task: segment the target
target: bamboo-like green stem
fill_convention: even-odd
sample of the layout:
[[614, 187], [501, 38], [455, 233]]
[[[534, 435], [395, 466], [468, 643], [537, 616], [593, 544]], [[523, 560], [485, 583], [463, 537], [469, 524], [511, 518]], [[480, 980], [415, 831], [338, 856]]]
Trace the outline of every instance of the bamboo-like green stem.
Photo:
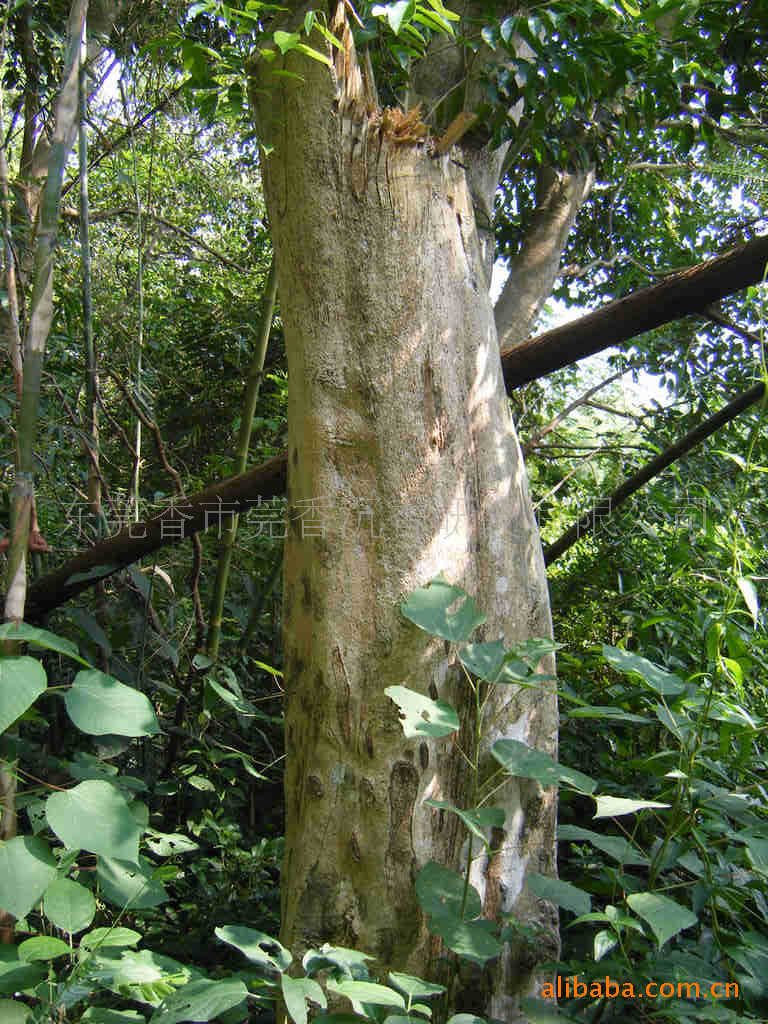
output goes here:
[[91, 261], [87, 134], [86, 123], [88, 95], [86, 62], [87, 56], [86, 26], [84, 26], [81, 47], [79, 86], [79, 128], [78, 132], [80, 241], [81, 247], [81, 277], [85, 368], [86, 374], [86, 414], [85, 418], [86, 450], [90, 449], [88, 464], [88, 495], [90, 510], [95, 525], [101, 524], [101, 481], [98, 469], [99, 463], [98, 374], [94, 341], [92, 303], [92, 265]]
[[[138, 317], [137, 334], [134, 355], [134, 367], [136, 395], [140, 398], [141, 386], [143, 351], [144, 304], [143, 273], [143, 229], [141, 195], [139, 187], [135, 140], [122, 77], [118, 80], [125, 119], [129, 126], [132, 158], [132, 175], [137, 217], [137, 264], [136, 287], [138, 306]], [[135, 430], [134, 462], [132, 488], [134, 520], [139, 523], [140, 513], [140, 482], [142, 435], [142, 425], [141, 418], [137, 416]]]
[[[232, 469], [233, 475], [238, 475], [246, 470], [253, 421], [263, 375], [263, 369], [274, 311], [277, 291], [277, 280], [275, 263], [273, 258], [264, 292], [262, 310], [256, 347], [251, 361], [244, 399], [236, 451]], [[219, 551], [216, 579], [212, 601], [206, 650], [209, 657], [216, 658], [218, 653], [224, 604], [232, 555], [238, 527], [239, 516], [233, 515], [222, 531], [222, 539]]]
[[73, 0], [70, 10], [62, 87], [56, 101], [54, 135], [49, 157], [48, 172], [41, 200], [34, 264], [33, 286], [23, 372], [22, 390], [17, 427], [17, 466], [12, 498], [10, 540], [8, 552], [7, 587], [4, 613], [7, 620], [23, 619], [26, 594], [26, 557], [34, 500], [34, 445], [36, 434], [43, 358], [53, 315], [53, 265], [64, 167], [73, 145], [77, 129], [80, 46], [87, 10], [87, 0]]

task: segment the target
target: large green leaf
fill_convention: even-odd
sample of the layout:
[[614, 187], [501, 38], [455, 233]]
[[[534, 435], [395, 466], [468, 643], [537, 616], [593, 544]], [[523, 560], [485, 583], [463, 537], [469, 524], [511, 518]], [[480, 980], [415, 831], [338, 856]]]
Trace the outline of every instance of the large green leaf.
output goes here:
[[[430, 918], [445, 915], [461, 920], [461, 910], [465, 887], [465, 880], [463, 876], [435, 862], [428, 862], [418, 873], [415, 883], [416, 895], [423, 910]], [[464, 912], [464, 919], [474, 919], [481, 913], [482, 905], [480, 897], [476, 889], [470, 884], [467, 895], [467, 900]]]
[[23, 918], [39, 902], [48, 886], [55, 880], [57, 872], [57, 863], [46, 843], [37, 837], [18, 836], [0, 844], [0, 905], [18, 918]]
[[502, 944], [490, 930], [492, 923], [484, 920], [464, 921], [451, 917], [440, 916], [430, 919], [430, 930], [440, 936], [448, 947], [460, 956], [473, 962], [482, 965], [499, 955], [503, 948]]
[[199, 848], [199, 844], [183, 834], [167, 834], [154, 831], [150, 831], [145, 837], [146, 844], [152, 853], [160, 857], [168, 857], [193, 852]]
[[66, 878], [60, 878], [51, 884], [44, 894], [44, 913], [56, 927], [70, 934], [77, 933], [90, 925], [96, 913], [96, 904], [91, 891], [81, 884]]
[[594, 818], [616, 817], [637, 812], [646, 809], [668, 809], [670, 804], [653, 801], [628, 799], [611, 796], [595, 796], [597, 808]]
[[461, 648], [458, 653], [459, 660], [470, 673], [491, 683], [495, 682], [504, 666], [505, 652], [504, 643], [500, 640], [490, 642], [469, 644]]
[[405, 735], [408, 739], [429, 736], [433, 738], [440, 738], [459, 731], [459, 721], [457, 713], [449, 703], [439, 700], [435, 701], [425, 695], [398, 685], [386, 687], [384, 692], [401, 709], [401, 724]]
[[568, 1015], [547, 1000], [523, 996], [520, 1000], [520, 1008], [524, 1012], [526, 1020], [532, 1024], [579, 1024], [580, 1018]]
[[47, 969], [38, 963], [30, 963], [19, 958], [18, 949], [13, 946], [1, 946], [0, 951], [0, 994], [9, 995], [33, 988], [47, 976]]
[[401, 607], [402, 615], [430, 634], [440, 636], [454, 643], [466, 643], [473, 630], [485, 621], [485, 617], [479, 610], [473, 599], [461, 588], [450, 584], [441, 575], [422, 588], [413, 592]]
[[32, 1024], [33, 1019], [32, 1014], [32, 1009], [24, 1003], [9, 999], [0, 999], [0, 1020], [5, 1024]]
[[607, 836], [578, 826], [562, 825], [558, 828], [558, 840], [587, 841], [622, 864], [628, 865], [645, 866], [649, 864], [648, 858], [636, 850], [627, 839], [617, 836]]
[[241, 925], [228, 925], [215, 928], [215, 935], [222, 941], [240, 950], [249, 960], [261, 966], [283, 972], [290, 966], [293, 958], [290, 952], [281, 945], [279, 941], [260, 931]]
[[45, 691], [47, 684], [45, 671], [39, 661], [29, 656], [19, 656], [17, 657], [0, 657], [0, 734], [4, 731], [33, 705], [37, 698]]
[[582, 792], [591, 793], [596, 787], [596, 781], [576, 770], [560, 764], [543, 752], [530, 747], [521, 741], [510, 739], [502, 739], [495, 742], [490, 752], [509, 774], [519, 777], [532, 778], [547, 786], [565, 783]]
[[138, 863], [101, 856], [97, 866], [97, 878], [101, 892], [106, 899], [115, 906], [122, 908], [129, 906], [131, 910], [152, 908], [166, 901], [167, 893], [161, 882], [152, 878], [153, 865], [143, 857], [138, 857]]
[[157, 1007], [175, 990], [201, 977], [200, 971], [166, 956], [147, 950], [136, 951], [131, 949], [118, 950], [106, 949], [95, 954], [88, 962], [88, 979], [104, 988], [108, 988], [124, 997]]
[[81, 783], [72, 789], [51, 794], [46, 803], [46, 817], [51, 828], [67, 847], [74, 849], [82, 848], [104, 856], [137, 862], [140, 829], [126, 799], [116, 786], [107, 781], [89, 780]]
[[319, 949], [311, 949], [306, 952], [302, 960], [302, 965], [308, 975], [330, 967], [337, 973], [351, 979], [356, 975], [364, 975], [367, 971], [367, 963], [375, 958], [370, 955], [343, 947], [336, 947], [325, 944]]
[[329, 979], [327, 983], [328, 990], [348, 998], [357, 1012], [362, 1012], [361, 1008], [362, 1004], [372, 1004], [378, 1006], [391, 1006], [401, 1009], [405, 1009], [405, 1002], [403, 996], [392, 988], [374, 982], [350, 980], [345, 979], [340, 981]]
[[448, 802], [429, 799], [425, 799], [424, 804], [428, 806], [454, 813], [459, 817], [468, 829], [473, 834], [487, 847], [489, 847], [489, 839], [488, 834], [493, 828], [502, 829], [505, 822], [505, 813], [503, 809], [491, 807], [461, 810]]
[[150, 1019], [150, 1024], [181, 1024], [181, 1022], [207, 1022], [235, 1006], [247, 998], [248, 990], [242, 981], [234, 979], [219, 981], [200, 979], [189, 983], [167, 997]]
[[295, 1024], [307, 1024], [308, 1017], [306, 1004], [309, 999], [324, 1009], [328, 1006], [325, 994], [320, 986], [313, 978], [293, 978], [283, 972], [280, 977], [282, 996], [287, 1010]]
[[444, 986], [425, 981], [421, 978], [397, 972], [391, 972], [388, 976], [388, 981], [395, 987], [406, 994], [411, 1000], [418, 999], [431, 998], [443, 994], [446, 990]]
[[657, 938], [660, 947], [671, 938], [684, 929], [695, 925], [698, 920], [696, 914], [667, 897], [652, 893], [637, 893], [627, 896], [627, 903], [635, 913], [649, 924]]
[[133, 737], [156, 735], [160, 730], [154, 711], [147, 697], [138, 691], [95, 669], [79, 671], [65, 697], [66, 708], [71, 719], [80, 730], [90, 735], [112, 734]]
[[686, 688], [685, 683], [676, 675], [666, 671], [644, 657], [632, 653], [609, 645], [603, 645], [603, 654], [607, 661], [619, 671], [626, 674], [638, 675], [656, 692], [665, 696], [675, 696], [684, 692]]
[[101, 927], [94, 929], [81, 937], [79, 941], [79, 948], [89, 950], [125, 947], [135, 946], [142, 938], [141, 933], [117, 925], [116, 927]]
[[18, 948], [20, 958], [29, 962], [46, 961], [52, 960], [64, 955], [70, 954], [71, 950], [68, 944], [59, 938], [51, 936], [39, 935], [23, 941]]
[[571, 884], [556, 878], [535, 873], [529, 873], [526, 877], [526, 883], [528, 887], [534, 894], [576, 914], [588, 913], [591, 908], [591, 899], [588, 893]]
[[652, 720], [645, 716], [625, 711], [619, 708], [611, 706], [602, 706], [589, 705], [567, 710], [567, 718], [593, 718], [604, 720], [623, 721], [640, 724], [648, 724]]
[[116, 1010], [100, 1007], [89, 1007], [80, 1019], [81, 1024], [146, 1024], [146, 1017], [135, 1010]]
[[7, 639], [31, 643], [44, 649], [51, 650], [71, 658], [84, 665], [89, 665], [79, 654], [77, 646], [71, 641], [43, 629], [24, 623], [5, 623], [0, 626], [0, 640]]

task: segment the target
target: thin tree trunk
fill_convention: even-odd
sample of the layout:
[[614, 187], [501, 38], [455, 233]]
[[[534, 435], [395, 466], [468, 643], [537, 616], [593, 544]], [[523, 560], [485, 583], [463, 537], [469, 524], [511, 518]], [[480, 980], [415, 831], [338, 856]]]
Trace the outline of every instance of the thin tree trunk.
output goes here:
[[10, 538], [4, 615], [6, 620], [23, 620], [26, 591], [26, 558], [34, 501], [34, 446], [36, 434], [42, 365], [53, 313], [53, 266], [63, 171], [77, 131], [79, 50], [88, 0], [73, 0], [70, 12], [63, 84], [56, 102], [56, 117], [47, 175], [39, 212], [39, 225], [35, 250], [34, 275], [30, 318], [24, 362], [22, 392], [17, 429], [17, 467], [12, 499]]
[[593, 168], [573, 171], [561, 171], [546, 165], [539, 171], [536, 190], [537, 204], [532, 223], [518, 255], [510, 261], [508, 276], [495, 307], [496, 328], [503, 350], [508, 351], [523, 342], [534, 325], [558, 275], [562, 252], [579, 210], [588, 196], [594, 181]]
[[80, 188], [79, 226], [80, 230], [83, 322], [86, 383], [86, 414], [85, 418], [86, 450], [88, 457], [88, 498], [91, 515], [95, 524], [102, 523], [101, 504], [101, 480], [99, 469], [98, 369], [94, 342], [92, 304], [89, 194], [88, 189], [88, 152], [86, 119], [87, 111], [87, 70], [85, 64], [87, 49], [86, 30], [84, 26], [81, 48], [81, 61], [79, 81], [79, 114], [78, 147]]
[[[263, 374], [263, 370], [273, 317], [277, 291], [277, 278], [274, 258], [270, 267], [264, 293], [262, 310], [256, 347], [252, 357], [242, 410], [236, 453], [233, 462], [233, 475], [244, 473], [247, 463], [253, 422]], [[239, 517], [233, 513], [222, 530], [222, 540], [219, 551], [216, 579], [211, 607], [207, 645], [207, 656], [216, 659], [218, 651], [223, 611], [233, 549], [237, 533]]]
[[[253, 96], [261, 137], [274, 148], [261, 164], [282, 295], [291, 296], [283, 312], [289, 375], [288, 517], [283, 598], [286, 708], [286, 845], [282, 888], [282, 940], [296, 954], [321, 940], [364, 949], [385, 965], [448, 982], [453, 1005], [511, 1021], [519, 1019], [518, 997], [535, 988], [538, 963], [557, 952], [557, 912], [525, 889], [527, 871], [555, 872], [555, 793], [523, 780], [510, 780], [494, 798], [508, 816], [493, 859], [476, 858], [472, 875], [488, 917], [511, 912], [546, 935], [537, 948], [521, 940], [485, 972], [460, 977], [426, 930], [413, 888], [413, 875], [429, 859], [453, 866], [461, 862], [463, 835], [453, 822], [423, 805], [428, 795], [467, 806], [469, 778], [456, 747], [445, 741], [416, 743], [404, 739], [395, 707], [383, 692], [387, 684], [400, 683], [453, 701], [468, 724], [468, 694], [442, 643], [430, 642], [400, 616], [399, 602], [441, 572], [473, 594], [488, 617], [485, 637], [514, 641], [551, 634], [544, 566], [522, 461], [504, 391], [493, 312], [465, 169], [472, 150], [432, 157], [415, 117], [382, 112], [364, 88], [341, 4], [332, 30], [346, 45], [336, 64], [336, 85], [324, 66], [295, 54], [255, 68]], [[556, 700], [552, 691], [498, 694], [482, 754], [483, 772], [490, 771], [489, 745], [501, 736], [514, 736], [552, 754], [557, 740]], [[303, 76], [301, 85], [270, 74], [280, 65]]]
[[[17, 427], [17, 456], [15, 481], [12, 496], [4, 616], [5, 620], [21, 621], [24, 616], [27, 585], [26, 558], [30, 535], [37, 533], [34, 506], [34, 453], [43, 358], [53, 315], [52, 292], [54, 251], [58, 227], [58, 214], [64, 168], [73, 144], [77, 125], [79, 52], [87, 11], [87, 0], [74, 0], [70, 11], [62, 88], [56, 102], [53, 143], [49, 152], [48, 171], [39, 211], [39, 221], [34, 258], [34, 272], [30, 319], [25, 349]], [[0, 777], [0, 839], [15, 835], [15, 777], [4, 762]], [[0, 934], [5, 941], [11, 941], [13, 927], [12, 919], [5, 910], [0, 910]]]

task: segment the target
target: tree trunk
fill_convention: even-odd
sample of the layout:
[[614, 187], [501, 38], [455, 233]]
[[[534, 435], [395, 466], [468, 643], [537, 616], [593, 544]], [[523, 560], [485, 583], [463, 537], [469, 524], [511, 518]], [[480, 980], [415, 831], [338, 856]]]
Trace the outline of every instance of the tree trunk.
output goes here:
[[[296, 954], [325, 940], [375, 954], [379, 964], [446, 981], [446, 963], [437, 942], [427, 935], [412, 885], [416, 871], [428, 860], [458, 866], [463, 838], [453, 819], [422, 805], [427, 796], [467, 805], [468, 773], [452, 742], [407, 742], [385, 687], [397, 683], [450, 700], [468, 719], [469, 695], [442, 642], [431, 642], [399, 614], [402, 598], [440, 573], [472, 594], [488, 617], [484, 638], [513, 641], [552, 634], [544, 565], [519, 447], [509, 415], [494, 320], [466, 176], [470, 150], [433, 157], [414, 117], [378, 110], [358, 71], [350, 35], [338, 15], [334, 30], [347, 44], [333, 74], [298, 53], [252, 68], [252, 98], [262, 140], [273, 148], [263, 159], [263, 176], [278, 269], [289, 370], [288, 519], [284, 577], [284, 637], [286, 704], [286, 849], [282, 890], [282, 941]], [[525, 872], [555, 873], [555, 794], [525, 780], [511, 780], [493, 801], [507, 810], [506, 828], [493, 861], [475, 860], [474, 877], [488, 918], [514, 911], [529, 925], [544, 925], [547, 937], [538, 945], [513, 948], [482, 977], [461, 978], [450, 964], [453, 1006], [511, 1021], [519, 1019], [518, 997], [534, 988], [537, 963], [557, 951], [556, 912], [524, 889]], [[505, 690], [491, 711], [486, 747], [504, 735], [553, 754], [557, 725], [555, 693]], [[275, 68], [303, 75], [303, 82], [272, 75]]]

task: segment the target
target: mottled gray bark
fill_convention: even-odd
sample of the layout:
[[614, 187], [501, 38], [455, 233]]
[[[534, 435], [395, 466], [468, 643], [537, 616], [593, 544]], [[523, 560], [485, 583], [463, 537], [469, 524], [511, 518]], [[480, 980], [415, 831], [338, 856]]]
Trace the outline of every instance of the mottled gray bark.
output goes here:
[[[442, 573], [471, 592], [487, 616], [486, 639], [549, 636], [551, 625], [543, 561], [522, 459], [510, 417], [466, 165], [472, 151], [433, 157], [416, 124], [378, 110], [358, 71], [347, 33], [347, 52], [336, 59], [336, 74], [298, 54], [254, 67], [252, 96], [260, 132], [273, 148], [263, 160], [263, 176], [277, 263], [289, 368], [288, 531], [285, 554], [284, 613], [286, 716], [286, 850], [282, 891], [282, 940], [295, 952], [324, 941], [361, 948], [391, 966], [452, 983], [455, 1006], [512, 1021], [519, 1020], [518, 997], [535, 987], [536, 964], [557, 950], [556, 912], [525, 889], [526, 872], [555, 873], [555, 794], [525, 780], [511, 780], [494, 799], [508, 814], [494, 859], [476, 859], [473, 874], [488, 917], [515, 910], [527, 924], [543, 925], [547, 936], [540, 944], [514, 947], [483, 976], [462, 976], [440, 959], [441, 947], [425, 930], [412, 885], [416, 872], [428, 859], [458, 866], [463, 838], [453, 819], [423, 806], [430, 795], [466, 806], [469, 780], [454, 743], [406, 741], [385, 686], [399, 683], [449, 700], [462, 709], [465, 732], [470, 727], [467, 690], [444, 648], [404, 620], [397, 607], [406, 594]], [[492, 705], [484, 753], [501, 736], [517, 738], [552, 754], [557, 746], [555, 693], [504, 690]], [[271, 74], [282, 68], [303, 75], [303, 84]]]

